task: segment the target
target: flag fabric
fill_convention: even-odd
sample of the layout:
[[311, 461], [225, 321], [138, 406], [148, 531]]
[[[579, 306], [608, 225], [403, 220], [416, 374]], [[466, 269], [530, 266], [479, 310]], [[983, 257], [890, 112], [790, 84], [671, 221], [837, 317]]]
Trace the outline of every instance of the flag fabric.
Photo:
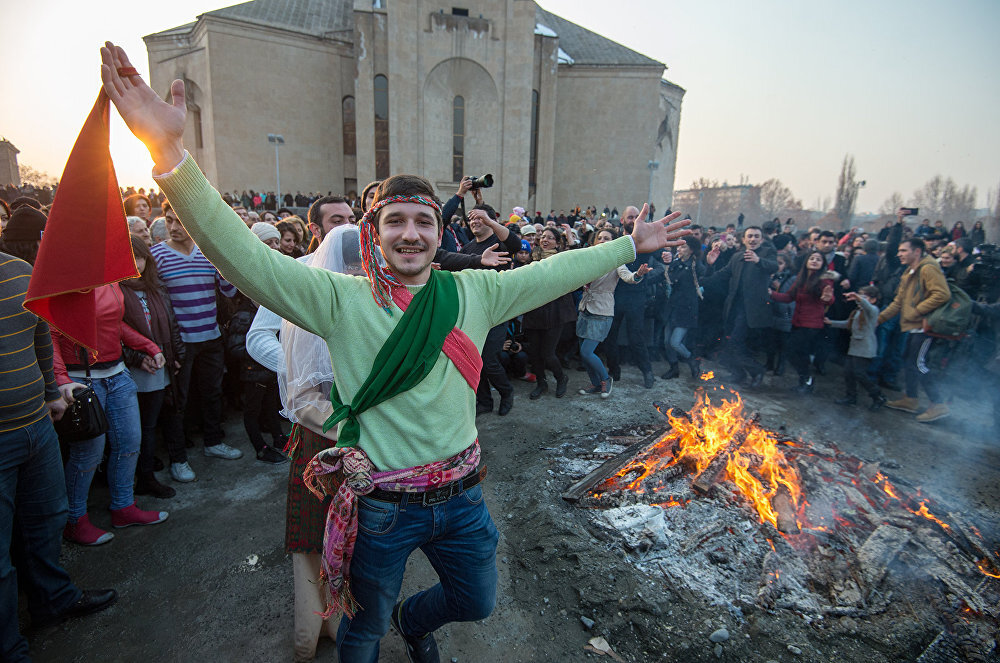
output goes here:
[[79, 135], [62, 174], [44, 231], [25, 300], [25, 306], [79, 345], [95, 350], [97, 337], [94, 288], [104, 285], [139, 276], [135, 263], [122, 199], [109, 149], [109, 98], [102, 90]]

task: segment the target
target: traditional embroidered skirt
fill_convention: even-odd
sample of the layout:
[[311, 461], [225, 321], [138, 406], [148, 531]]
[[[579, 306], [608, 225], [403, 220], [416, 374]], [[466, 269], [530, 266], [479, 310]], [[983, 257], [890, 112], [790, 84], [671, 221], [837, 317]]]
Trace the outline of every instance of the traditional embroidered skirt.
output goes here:
[[306, 487], [302, 475], [310, 460], [319, 452], [334, 445], [336, 443], [302, 426], [296, 425], [293, 435], [298, 435], [297, 445], [292, 454], [287, 496], [286, 519], [286, 551], [290, 553], [322, 553], [327, 510], [331, 497], [319, 501]]

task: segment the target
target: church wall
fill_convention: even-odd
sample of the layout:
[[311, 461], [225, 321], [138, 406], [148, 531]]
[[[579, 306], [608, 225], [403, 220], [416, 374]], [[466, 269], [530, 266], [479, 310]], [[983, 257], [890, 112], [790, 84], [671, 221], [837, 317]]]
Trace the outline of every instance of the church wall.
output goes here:
[[[649, 185], [648, 162], [656, 156], [655, 144], [660, 120], [660, 68], [611, 68], [560, 65], [557, 106], [555, 158], [553, 173], [552, 205], [556, 210], [592, 204], [601, 209], [606, 205], [621, 210], [625, 204], [634, 204], [639, 208], [646, 201]], [[653, 200], [659, 210], [665, 210], [665, 202]]]
[[268, 133], [281, 134], [286, 142], [279, 149], [282, 193], [341, 191], [344, 183], [341, 104], [345, 88], [339, 76], [343, 48], [330, 43], [269, 30], [254, 30], [220, 21], [210, 21], [208, 31], [211, 60], [214, 136], [218, 162], [218, 186], [224, 191], [249, 189], [271, 191], [276, 188], [274, 145], [267, 141]]

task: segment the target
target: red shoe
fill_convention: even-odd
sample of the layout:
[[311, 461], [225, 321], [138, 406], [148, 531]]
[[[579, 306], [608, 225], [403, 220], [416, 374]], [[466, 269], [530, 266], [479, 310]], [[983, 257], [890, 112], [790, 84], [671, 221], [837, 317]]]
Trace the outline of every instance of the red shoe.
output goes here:
[[63, 535], [65, 540], [87, 546], [97, 546], [108, 542], [113, 539], [114, 535], [91, 524], [89, 520], [89, 515], [85, 514], [75, 523], [68, 522], [65, 526]]
[[140, 509], [134, 504], [119, 510], [111, 510], [113, 527], [118, 528], [128, 527], [134, 525], [148, 525], [160, 523], [166, 520], [168, 516], [168, 512], [158, 511], [145, 511]]
[[535, 383], [537, 379], [535, 374], [529, 372], [519, 378], [520, 380], [531, 383]]

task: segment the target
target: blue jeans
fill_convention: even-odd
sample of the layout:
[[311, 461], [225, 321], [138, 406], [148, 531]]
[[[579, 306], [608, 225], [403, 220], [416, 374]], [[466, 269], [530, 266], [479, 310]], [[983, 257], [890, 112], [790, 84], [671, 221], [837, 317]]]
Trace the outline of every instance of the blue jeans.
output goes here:
[[600, 386], [601, 382], [609, 379], [608, 373], [606, 368], [600, 359], [595, 353], [595, 350], [601, 341], [590, 339], [580, 339], [580, 355], [591, 381], [591, 385]]
[[688, 329], [683, 327], [668, 328], [669, 332], [666, 353], [669, 364], [676, 364], [679, 358], [685, 360], [691, 358], [691, 353], [683, 343], [685, 339]]
[[901, 367], [907, 343], [907, 336], [900, 331], [900, 316], [896, 315], [878, 326], [876, 330], [878, 345], [877, 355], [872, 360], [868, 368], [868, 375], [875, 382], [880, 376], [890, 381], [896, 378]]
[[60, 565], [61, 535], [66, 522], [67, 505], [63, 472], [58, 439], [48, 416], [37, 422], [16, 430], [0, 433], [0, 541], [4, 542], [0, 547], [0, 661], [28, 661], [28, 643], [18, 632], [18, 575], [27, 595], [29, 611], [33, 619], [52, 618], [60, 614], [80, 598], [81, 593]]
[[378, 660], [380, 639], [389, 631], [391, 611], [398, 598], [407, 559], [414, 550], [421, 549], [439, 576], [440, 582], [431, 588], [415, 594], [405, 601], [400, 622], [405, 634], [417, 636], [432, 632], [449, 622], [481, 620], [490, 615], [495, 605], [497, 580], [496, 555], [498, 533], [484, 502], [481, 486], [477, 485], [441, 504], [425, 507], [417, 499], [396, 504], [359, 497], [358, 515], [359, 521], [358, 534], [350, 569], [352, 594], [361, 607], [353, 619], [343, 618], [337, 636], [339, 660], [345, 663], [373, 663]]
[[87, 513], [87, 500], [94, 473], [102, 458], [106, 439], [110, 446], [107, 473], [111, 499], [110, 508], [115, 510], [128, 507], [134, 503], [133, 486], [142, 433], [136, 386], [128, 371], [124, 370], [108, 378], [76, 378], [75, 381], [91, 385], [104, 409], [108, 422], [108, 432], [104, 435], [88, 440], [71, 444], [65, 470], [70, 522], [76, 522]]

